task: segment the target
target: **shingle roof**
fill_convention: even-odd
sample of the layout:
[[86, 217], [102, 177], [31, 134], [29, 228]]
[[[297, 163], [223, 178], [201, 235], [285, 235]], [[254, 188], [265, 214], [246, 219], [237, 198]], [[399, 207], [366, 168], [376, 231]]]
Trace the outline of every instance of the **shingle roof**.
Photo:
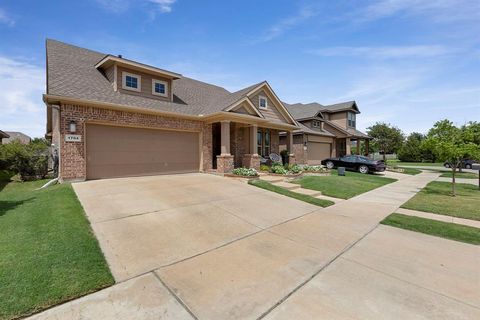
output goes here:
[[94, 67], [106, 54], [86, 49], [49, 39], [46, 44], [47, 48], [47, 94], [79, 99], [130, 106], [191, 115], [207, 115], [221, 111], [241, 98], [259, 83], [233, 93], [221, 87], [185, 77], [173, 81], [173, 102], [168, 102], [142, 96], [127, 94], [112, 90], [111, 84], [103, 74]]
[[2, 142], [5, 143], [9, 143], [15, 140], [19, 140], [21, 143], [28, 144], [31, 140], [31, 138], [27, 135], [21, 132], [14, 132], [6, 131], [8, 132], [4, 132], [8, 135], [8, 139], [7, 137], [3, 138]]
[[9, 138], [9, 135], [6, 133], [0, 130], [0, 139], [3, 138]]
[[308, 127], [301, 123], [299, 123], [300, 130], [295, 130], [294, 133], [306, 133], [316, 135], [327, 136], [331, 137], [335, 137], [336, 136], [332, 133], [326, 130], [314, 130]]
[[358, 108], [355, 101], [346, 101], [348, 102], [343, 102], [335, 104], [322, 106], [322, 109], [325, 111], [333, 111], [333, 112], [350, 109], [353, 109], [359, 112]]
[[310, 118], [314, 117], [320, 112], [323, 107], [322, 105], [318, 103], [314, 103], [304, 104], [301, 103], [291, 104], [283, 103], [287, 109], [292, 115], [296, 120]]

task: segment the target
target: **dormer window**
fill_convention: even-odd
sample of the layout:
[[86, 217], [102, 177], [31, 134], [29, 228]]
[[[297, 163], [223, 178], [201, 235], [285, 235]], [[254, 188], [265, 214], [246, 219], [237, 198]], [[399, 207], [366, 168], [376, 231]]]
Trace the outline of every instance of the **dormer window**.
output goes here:
[[152, 94], [155, 95], [166, 97], [168, 96], [168, 94], [167, 90], [168, 86], [167, 82], [159, 80], [153, 79], [152, 80]]
[[259, 96], [259, 108], [262, 109], [267, 109], [268, 105], [268, 101], [266, 97], [263, 96]]
[[122, 87], [123, 89], [135, 91], [140, 92], [141, 90], [141, 76], [133, 74], [126, 72], [122, 72]]
[[315, 128], [320, 128], [321, 124], [320, 126], [320, 121], [316, 120], [313, 120], [312, 122], [312, 126]]
[[348, 112], [347, 117], [347, 123], [349, 127], [355, 128], [356, 126], [356, 114], [352, 112]]

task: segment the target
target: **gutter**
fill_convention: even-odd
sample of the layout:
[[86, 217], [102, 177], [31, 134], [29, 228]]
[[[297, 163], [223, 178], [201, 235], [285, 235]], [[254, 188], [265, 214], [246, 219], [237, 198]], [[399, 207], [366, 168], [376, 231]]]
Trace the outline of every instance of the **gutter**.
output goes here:
[[272, 127], [280, 129], [291, 130], [299, 129], [299, 127], [295, 125], [285, 124], [272, 122], [264, 118], [259, 118], [237, 113], [222, 111], [207, 115], [189, 115], [168, 111], [156, 110], [140, 107], [102, 102], [95, 101], [84, 99], [80, 99], [48, 94], [43, 94], [43, 101], [47, 104], [58, 104], [61, 102], [82, 105], [89, 105], [101, 108], [142, 113], [147, 114], [161, 115], [171, 117], [201, 121], [216, 122], [216, 120], [225, 119], [242, 120], [248, 123], [254, 124], [258, 123], [267, 124]]

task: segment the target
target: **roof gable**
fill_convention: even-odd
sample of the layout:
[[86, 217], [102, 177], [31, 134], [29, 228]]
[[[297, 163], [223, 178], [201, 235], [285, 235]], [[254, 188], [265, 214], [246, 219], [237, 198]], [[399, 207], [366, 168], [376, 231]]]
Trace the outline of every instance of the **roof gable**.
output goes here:
[[[265, 118], [269, 118], [274, 121], [278, 121], [283, 122], [290, 124], [296, 125], [296, 122], [294, 118], [289, 112], [268, 83], [269, 82], [264, 81], [254, 88], [247, 93], [248, 97], [252, 103], [256, 108]], [[259, 96], [263, 96], [267, 98], [268, 104], [267, 109], [263, 109], [259, 108]]]

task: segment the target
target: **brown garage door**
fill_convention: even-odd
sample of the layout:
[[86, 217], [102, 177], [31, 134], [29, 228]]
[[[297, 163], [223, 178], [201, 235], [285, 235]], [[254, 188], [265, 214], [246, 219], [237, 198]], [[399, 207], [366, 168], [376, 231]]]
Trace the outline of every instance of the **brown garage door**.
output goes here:
[[199, 134], [194, 132], [172, 131], [148, 129], [108, 126], [88, 124], [86, 130], [87, 179], [92, 179], [160, 174], [194, 172], [199, 170]]
[[308, 142], [308, 164], [320, 164], [321, 161], [331, 156], [331, 144], [329, 143], [312, 142]]

